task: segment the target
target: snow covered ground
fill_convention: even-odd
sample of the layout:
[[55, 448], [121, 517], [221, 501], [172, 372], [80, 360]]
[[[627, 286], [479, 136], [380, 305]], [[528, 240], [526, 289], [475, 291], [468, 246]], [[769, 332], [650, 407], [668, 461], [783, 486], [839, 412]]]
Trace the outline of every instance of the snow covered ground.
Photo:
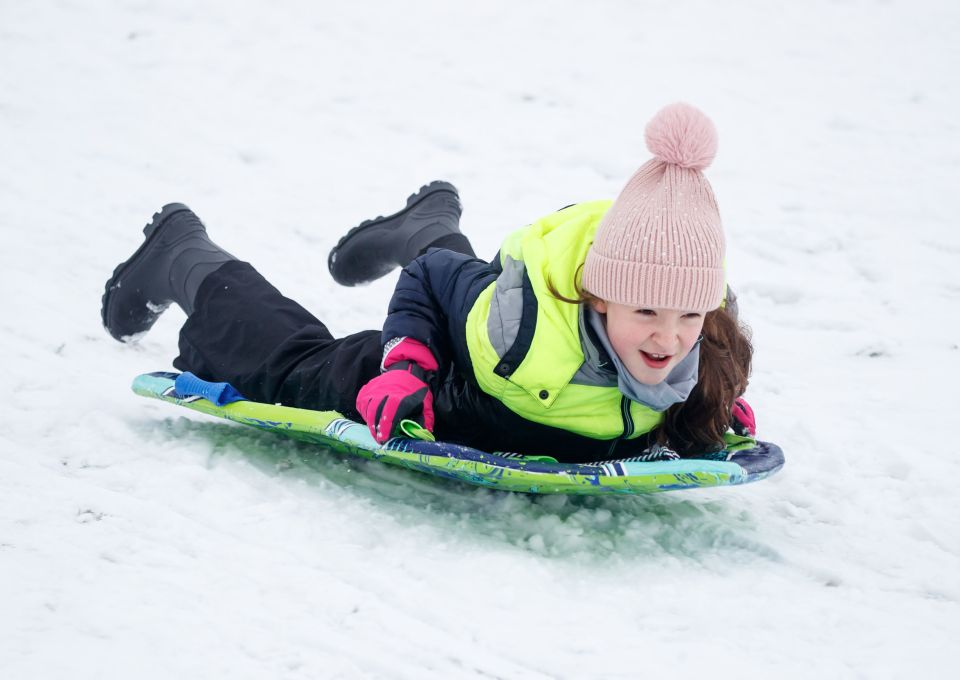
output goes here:
[[[0, 441], [0, 674], [1, 678], [634, 678], [663, 673], [680, 678], [953, 678], [960, 625], [960, 510], [956, 383], [960, 374], [960, 245], [956, 205], [960, 176], [960, 9], [953, 2], [872, 1], [773, 3], [737, 1], [421, 2], [36, 1], [0, 1], [0, 350], [4, 379]], [[623, 499], [536, 497], [493, 493], [336, 456], [137, 398], [128, 389], [134, 374], [169, 367], [183, 315], [172, 309], [138, 346], [116, 344], [100, 327], [99, 304], [106, 276], [140, 243], [140, 228], [163, 202], [185, 201], [204, 218], [214, 238], [342, 333], [379, 325], [393, 280], [358, 289], [338, 289], [325, 270], [326, 253], [343, 231], [365, 218], [397, 209], [420, 184], [440, 177], [458, 184], [466, 207], [463, 225], [482, 253], [492, 255], [507, 231], [570, 202], [614, 195], [647, 154], [641, 131], [656, 109], [675, 100], [689, 100], [715, 119], [721, 151], [709, 172], [728, 232], [730, 278], [756, 336], [756, 369], [748, 396], [758, 413], [762, 435], [787, 451], [785, 471], [758, 485]]]

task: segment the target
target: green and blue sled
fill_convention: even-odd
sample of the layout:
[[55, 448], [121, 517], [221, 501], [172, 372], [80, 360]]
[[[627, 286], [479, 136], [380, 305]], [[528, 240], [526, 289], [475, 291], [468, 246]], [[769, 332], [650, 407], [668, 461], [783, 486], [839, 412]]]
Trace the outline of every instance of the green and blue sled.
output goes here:
[[352, 421], [333, 411], [323, 412], [255, 402], [245, 399], [226, 383], [209, 383], [187, 373], [156, 372], [137, 376], [132, 387], [137, 394], [153, 398], [341, 452], [400, 466], [431, 475], [501, 490], [527, 493], [592, 495], [641, 494], [686, 489], [743, 484], [761, 480], [780, 470], [784, 463], [783, 451], [777, 445], [727, 433], [727, 449], [698, 458], [648, 461], [624, 460], [578, 464], [558, 462], [546, 456], [525, 456], [513, 453], [489, 453], [458, 444], [434, 441], [430, 434], [407, 420], [405, 431], [410, 437], [396, 437], [381, 445], [374, 440], [366, 425]]

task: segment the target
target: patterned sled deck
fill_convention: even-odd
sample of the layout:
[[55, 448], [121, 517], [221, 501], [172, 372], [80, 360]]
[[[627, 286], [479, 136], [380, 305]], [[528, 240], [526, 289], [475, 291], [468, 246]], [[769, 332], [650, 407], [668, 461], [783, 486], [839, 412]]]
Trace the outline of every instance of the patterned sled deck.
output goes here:
[[221, 407], [203, 397], [179, 395], [175, 388], [176, 373], [160, 372], [139, 375], [131, 387], [139, 395], [158, 399], [201, 412], [365, 458], [398, 465], [424, 473], [506, 491], [589, 495], [640, 494], [695, 488], [743, 484], [763, 479], [777, 472], [785, 462], [779, 446], [729, 435], [727, 460], [691, 459], [645, 462], [621, 462], [574, 464], [538, 461], [513, 454], [489, 453], [457, 444], [395, 438], [380, 446], [374, 439], [365, 425], [344, 418], [337, 411], [322, 412], [239, 400]]

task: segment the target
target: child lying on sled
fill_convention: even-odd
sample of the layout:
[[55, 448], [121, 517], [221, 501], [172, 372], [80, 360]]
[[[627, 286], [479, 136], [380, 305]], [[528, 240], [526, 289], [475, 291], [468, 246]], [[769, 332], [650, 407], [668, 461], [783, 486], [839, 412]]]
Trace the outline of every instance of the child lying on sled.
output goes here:
[[120, 341], [147, 331], [165, 307], [175, 301], [187, 314], [174, 367], [211, 381], [229, 383], [251, 400], [318, 410], [336, 410], [348, 418], [364, 420], [379, 443], [397, 434], [402, 419], [414, 419], [439, 438], [486, 450], [552, 456], [563, 461], [589, 462], [631, 456], [659, 445], [684, 456], [722, 449], [724, 431], [754, 434], [754, 415], [741, 397], [747, 384], [753, 348], [737, 319], [735, 300], [725, 285], [723, 232], [713, 191], [702, 172], [714, 158], [717, 137], [712, 122], [694, 107], [679, 103], [661, 110], [646, 127], [647, 145], [654, 156], [633, 175], [615, 201], [601, 200], [568, 206], [510, 234], [491, 263], [478, 259], [459, 227], [461, 207], [456, 188], [442, 181], [425, 186], [397, 214], [371, 220], [350, 231], [330, 253], [329, 268], [335, 280], [348, 286], [372, 280], [403, 266], [383, 327], [334, 339], [322, 322], [271, 285], [251, 265], [233, 257], [210, 240], [200, 219], [183, 204], [167, 204], [144, 230], [146, 238], [134, 254], [118, 266], [107, 283], [102, 308], [103, 325]]

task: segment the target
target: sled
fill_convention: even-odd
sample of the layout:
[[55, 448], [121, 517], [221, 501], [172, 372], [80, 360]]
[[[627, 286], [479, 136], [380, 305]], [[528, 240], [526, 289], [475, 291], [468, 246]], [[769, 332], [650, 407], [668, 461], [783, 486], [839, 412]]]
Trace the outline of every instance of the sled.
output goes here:
[[138, 394], [327, 448], [342, 453], [400, 466], [426, 474], [499, 490], [537, 494], [607, 495], [612, 494], [642, 494], [698, 488], [735, 485], [759, 481], [777, 472], [784, 464], [783, 452], [777, 445], [727, 433], [727, 449], [698, 458], [646, 461], [627, 459], [583, 464], [561, 463], [545, 456], [528, 456], [507, 452], [486, 452], [454, 443], [397, 437], [381, 445], [375, 441], [365, 424], [352, 421], [333, 411], [325, 412], [247, 401], [226, 383], [208, 383], [188, 374], [157, 372], [138, 376], [131, 387]]

